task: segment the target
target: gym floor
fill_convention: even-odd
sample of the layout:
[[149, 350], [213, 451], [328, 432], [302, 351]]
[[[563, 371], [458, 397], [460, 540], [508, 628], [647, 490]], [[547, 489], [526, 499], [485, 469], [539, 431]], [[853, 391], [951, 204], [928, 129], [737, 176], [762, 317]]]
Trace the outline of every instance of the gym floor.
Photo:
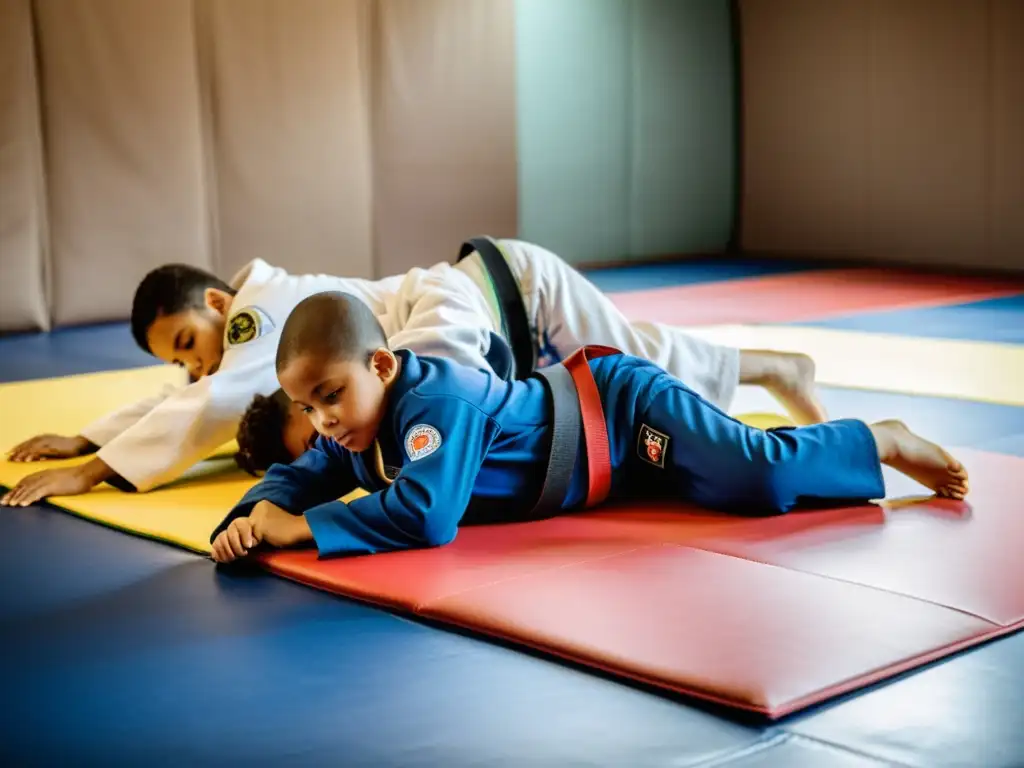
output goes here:
[[[0, 758], [5, 765], [203, 765], [208, 764], [374, 766], [727, 766], [840, 766], [1024, 766], [1024, 634], [1012, 635], [893, 680], [772, 723], [675, 698], [530, 653], [398, 616], [252, 571], [223, 572], [201, 557], [41, 506], [0, 512], [4, 557], [0, 559], [0, 616], [5, 707], [0, 715]], [[830, 386], [821, 391], [829, 411], [871, 419], [897, 417], [942, 443], [1024, 456], [1024, 407]], [[808, 326], [922, 338], [1024, 345], [1024, 285], [1018, 295], [943, 307], [872, 311], [799, 323]], [[0, 382], [151, 365], [154, 361], [135, 349], [126, 326], [120, 324], [0, 338]], [[808, 269], [797, 262], [714, 261], [600, 270], [590, 277], [608, 293], [765, 277]], [[740, 403], [757, 404], [757, 394], [741, 392]]]

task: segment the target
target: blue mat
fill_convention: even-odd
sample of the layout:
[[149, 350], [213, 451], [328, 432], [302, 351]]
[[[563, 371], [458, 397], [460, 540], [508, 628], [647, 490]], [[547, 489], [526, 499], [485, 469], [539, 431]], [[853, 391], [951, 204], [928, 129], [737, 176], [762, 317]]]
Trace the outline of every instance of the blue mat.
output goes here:
[[920, 337], [997, 342], [1024, 345], [1024, 295], [945, 307], [865, 313], [851, 316], [793, 324], [826, 328], [905, 335]]
[[135, 344], [127, 322], [106, 325], [69, 328], [49, 333], [37, 333], [0, 336], [0, 383], [149, 366], [159, 361], [145, 353]]
[[609, 268], [596, 268], [585, 271], [585, 275], [600, 289], [608, 293], [650, 289], [782, 274], [825, 268], [822, 264], [799, 260], [773, 261], [750, 259], [723, 258], [719, 259], [697, 259], [684, 261]]

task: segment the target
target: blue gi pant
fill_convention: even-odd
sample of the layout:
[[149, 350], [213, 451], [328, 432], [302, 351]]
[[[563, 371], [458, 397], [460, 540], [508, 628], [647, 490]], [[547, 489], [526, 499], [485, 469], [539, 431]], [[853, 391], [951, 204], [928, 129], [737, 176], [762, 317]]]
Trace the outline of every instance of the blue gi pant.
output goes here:
[[860, 420], [844, 419], [808, 426], [763, 431], [734, 419], [673, 378], [645, 403], [637, 403], [639, 420], [634, 424], [635, 460], [632, 485], [676, 496], [708, 509], [748, 514], [774, 514], [787, 512], [797, 506], [833, 506], [883, 498], [885, 490], [876, 443], [867, 425]]

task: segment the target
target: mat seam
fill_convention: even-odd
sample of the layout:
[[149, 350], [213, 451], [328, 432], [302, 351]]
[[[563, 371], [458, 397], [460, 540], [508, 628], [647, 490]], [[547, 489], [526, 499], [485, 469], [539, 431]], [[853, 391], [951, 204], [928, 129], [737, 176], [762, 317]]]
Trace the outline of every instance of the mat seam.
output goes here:
[[771, 749], [792, 740], [795, 734], [781, 729], [766, 738], [762, 737], [752, 743], [716, 754], [692, 763], [686, 763], [686, 768], [715, 768], [719, 766], [726, 766], [737, 760], [766, 752]]
[[1004, 629], [1018, 623], [1004, 624], [968, 611], [931, 600], [885, 588], [853, 581], [849, 579], [817, 573], [808, 570], [781, 565], [757, 558], [743, 556], [695, 545], [668, 544], [683, 549], [690, 549], [718, 555], [798, 574], [810, 576], [842, 584], [856, 586], [893, 596], [901, 597], [930, 606], [941, 608], [975, 619], [996, 628]]
[[847, 754], [867, 759], [881, 766], [892, 768], [914, 768], [911, 765], [886, 758], [830, 741], [809, 736], [780, 727], [777, 733], [768, 738], [759, 739], [752, 744], [727, 751], [693, 763], [687, 763], [687, 768], [718, 768], [722, 766], [728, 766], [737, 760], [764, 753], [788, 743], [796, 743], [800, 742], [818, 744], [841, 754]]
[[789, 730], [783, 725], [782, 729], [795, 741], [801, 741], [820, 744], [842, 752], [871, 760], [882, 765], [900, 768], [916, 768], [911, 764], [894, 760], [857, 749], [825, 739], [812, 736]]

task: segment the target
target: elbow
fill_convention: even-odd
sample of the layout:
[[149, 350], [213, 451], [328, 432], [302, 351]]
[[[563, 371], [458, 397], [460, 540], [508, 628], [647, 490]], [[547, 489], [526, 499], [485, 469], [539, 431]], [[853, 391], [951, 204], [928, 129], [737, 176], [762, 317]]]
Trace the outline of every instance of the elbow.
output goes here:
[[398, 480], [391, 488], [392, 502], [396, 504], [390, 516], [393, 523], [401, 532], [402, 537], [413, 546], [426, 548], [443, 546], [450, 543], [455, 539], [461, 515], [453, 512], [461, 508], [458, 498], [451, 495], [440, 497], [420, 483], [408, 481]]
[[457, 521], [442, 512], [432, 510], [423, 516], [423, 523], [418, 537], [422, 545], [428, 548], [441, 547], [454, 541], [458, 529]]

